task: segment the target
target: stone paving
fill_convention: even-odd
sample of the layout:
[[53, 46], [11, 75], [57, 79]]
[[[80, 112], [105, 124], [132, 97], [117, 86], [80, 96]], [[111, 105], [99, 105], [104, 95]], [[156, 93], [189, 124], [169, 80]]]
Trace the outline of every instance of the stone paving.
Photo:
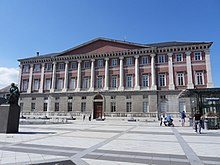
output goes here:
[[161, 165], [220, 165], [220, 130], [203, 130], [202, 134], [198, 134], [190, 127], [160, 127], [158, 122], [132, 122], [115, 120], [95, 121], [81, 121], [76, 120], [68, 124], [44, 124], [20, 125], [18, 134], [0, 134], [0, 164], [8, 164], [24, 165], [28, 164], [57, 165], [105, 165]]

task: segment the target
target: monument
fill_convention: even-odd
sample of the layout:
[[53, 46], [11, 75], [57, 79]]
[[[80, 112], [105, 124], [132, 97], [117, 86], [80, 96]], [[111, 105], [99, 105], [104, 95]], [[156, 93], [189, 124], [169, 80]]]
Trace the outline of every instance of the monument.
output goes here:
[[20, 110], [20, 106], [18, 105], [18, 101], [20, 94], [18, 89], [15, 85], [14, 83], [11, 84], [10, 93], [10, 94], [8, 98], [4, 100], [5, 99], [0, 99], [2, 100], [1, 103], [4, 103], [0, 105], [0, 133], [16, 133], [18, 132], [19, 124]]

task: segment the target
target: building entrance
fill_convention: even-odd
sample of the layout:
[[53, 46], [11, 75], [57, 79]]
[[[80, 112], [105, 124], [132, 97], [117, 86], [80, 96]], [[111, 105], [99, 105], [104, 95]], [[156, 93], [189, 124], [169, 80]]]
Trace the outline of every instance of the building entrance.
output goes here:
[[98, 94], [94, 97], [94, 101], [93, 106], [94, 104], [93, 109], [93, 119], [96, 119], [104, 117], [103, 116], [103, 96], [99, 94]]

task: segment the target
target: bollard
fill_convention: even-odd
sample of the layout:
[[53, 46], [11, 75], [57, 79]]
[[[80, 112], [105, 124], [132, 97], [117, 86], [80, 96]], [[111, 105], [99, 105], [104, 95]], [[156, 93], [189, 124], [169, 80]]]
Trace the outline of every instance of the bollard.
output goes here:
[[208, 130], [208, 120], [204, 120], [204, 129], [207, 130]]

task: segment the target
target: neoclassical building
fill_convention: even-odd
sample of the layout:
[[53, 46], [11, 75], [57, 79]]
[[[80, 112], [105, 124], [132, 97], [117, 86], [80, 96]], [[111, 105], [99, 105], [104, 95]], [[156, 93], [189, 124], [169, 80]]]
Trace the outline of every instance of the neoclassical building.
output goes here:
[[178, 115], [180, 111], [184, 110], [190, 113], [190, 98], [178, 98], [181, 92], [186, 89], [203, 88], [209, 88], [213, 87], [210, 59], [210, 48], [213, 42], [168, 42], [149, 44], [140, 44], [103, 38], [98, 38], [59, 53], [54, 53], [43, 55], [38, 54], [33, 57], [18, 60], [20, 63], [19, 87], [21, 92], [20, 103], [23, 113], [31, 113], [44, 114], [48, 116], [53, 115], [65, 115], [69, 114], [77, 116], [83, 114], [91, 114], [92, 118], [107, 117], [125, 117], [132, 116], [137, 117], [156, 118], [163, 112], [169, 113], [173, 115]]

